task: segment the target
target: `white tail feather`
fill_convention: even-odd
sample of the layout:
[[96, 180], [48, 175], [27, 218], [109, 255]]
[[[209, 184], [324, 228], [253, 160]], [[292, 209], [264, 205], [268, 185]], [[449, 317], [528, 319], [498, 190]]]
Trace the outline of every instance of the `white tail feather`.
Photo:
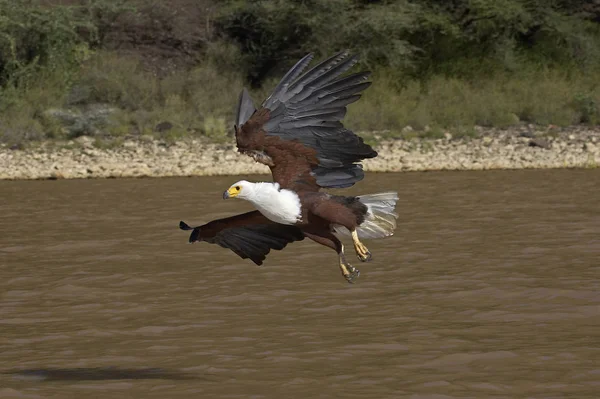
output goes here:
[[[364, 221], [356, 230], [360, 239], [374, 239], [387, 237], [393, 235], [396, 225], [396, 220], [399, 216], [394, 212], [397, 200], [399, 199], [397, 192], [386, 192], [382, 193], [358, 196], [360, 202], [367, 206], [368, 210]], [[350, 232], [345, 227], [338, 225], [334, 225], [335, 232], [343, 235], [350, 236]]]

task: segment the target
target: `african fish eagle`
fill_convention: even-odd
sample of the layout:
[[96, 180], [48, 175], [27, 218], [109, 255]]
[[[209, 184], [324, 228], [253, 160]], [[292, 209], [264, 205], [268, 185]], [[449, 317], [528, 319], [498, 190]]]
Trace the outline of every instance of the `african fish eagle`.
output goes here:
[[346, 106], [360, 99], [360, 93], [370, 85], [368, 71], [341, 76], [357, 63], [358, 58], [345, 51], [326, 59], [303, 74], [314, 55], [308, 54], [289, 70], [260, 108], [256, 109], [247, 91], [243, 89], [238, 103], [235, 130], [238, 151], [253, 157], [256, 161], [269, 166], [274, 181], [253, 183], [243, 180], [234, 184], [224, 192], [223, 198], [239, 198], [249, 201], [257, 210], [218, 220], [193, 228], [180, 221], [180, 229], [192, 231], [188, 242], [204, 241], [229, 248], [242, 258], [249, 258], [260, 266], [271, 249], [281, 250], [289, 243], [307, 238], [337, 251], [342, 274], [351, 284], [361, 273], [345, 259], [343, 242], [335, 235], [351, 235], [357, 257], [364, 262], [371, 260], [371, 253], [360, 240], [393, 236], [398, 215], [394, 211], [399, 196], [395, 191], [369, 195], [353, 196], [333, 195], [319, 190], [323, 188], [346, 188], [363, 179], [364, 174], [360, 160], [377, 157], [377, 153], [357, 135], [344, 127], [341, 121], [346, 113]]

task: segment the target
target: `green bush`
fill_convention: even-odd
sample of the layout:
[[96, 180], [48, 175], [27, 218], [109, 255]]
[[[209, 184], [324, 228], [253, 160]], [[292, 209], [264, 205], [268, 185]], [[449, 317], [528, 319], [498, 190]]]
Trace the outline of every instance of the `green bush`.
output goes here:
[[160, 94], [160, 90], [157, 79], [143, 69], [139, 61], [132, 57], [122, 56], [108, 52], [99, 52], [83, 65], [72, 88], [70, 103], [75, 104], [98, 103], [109, 103], [125, 110], [132, 111], [139, 109], [151, 108]]
[[[56, 4], [43, 0], [0, 0], [0, 140], [5, 142], [74, 137], [83, 133], [97, 137], [148, 134], [173, 139], [187, 135], [198, 135], [221, 141], [230, 134], [238, 92], [248, 83], [258, 104], [265, 97], [285, 71], [305, 53], [314, 52], [318, 60], [345, 48], [361, 56], [360, 68], [374, 71], [372, 87], [365, 92], [363, 100], [351, 106], [346, 122], [352, 129], [399, 131], [407, 126], [440, 134], [447, 128], [471, 133], [474, 125], [505, 127], [520, 123], [567, 125], [579, 123], [596, 124], [600, 119], [600, 7], [592, 2], [559, 0], [375, 0], [218, 0], [174, 0], [167, 5], [151, 0], [67, 0]], [[94, 111], [114, 109], [103, 123], [93, 120]], [[81, 117], [68, 127], [55, 115], [72, 115]]]
[[225, 1], [215, 25], [216, 33], [240, 45], [249, 79], [257, 85], [272, 74], [281, 74], [281, 60], [289, 62], [300, 57], [305, 52], [314, 51], [323, 56], [346, 47], [361, 55], [364, 66], [374, 69], [387, 67], [399, 77], [407, 75], [421, 80], [439, 74], [464, 78], [507, 71], [516, 71], [531, 63], [569, 65], [587, 68], [598, 64], [600, 55], [600, 25], [596, 22], [600, 13], [600, 5], [595, 8], [595, 14], [578, 2], [535, 0], [426, 0], [415, 2], [406, 1], [308, 0], [257, 0], [250, 2], [231, 0]]
[[86, 45], [77, 32], [81, 21], [74, 17], [73, 7], [43, 7], [32, 2], [9, 0], [0, 0], [0, 86], [5, 87], [10, 85], [17, 86], [27, 85], [43, 67], [52, 70], [67, 69], [77, 63], [86, 51]]
[[107, 103], [126, 111], [119, 117], [119, 123], [111, 128], [122, 134], [154, 134], [158, 123], [167, 122], [173, 125], [166, 134], [178, 136], [189, 134], [201, 134], [207, 131], [205, 120], [209, 120], [210, 130], [212, 137], [215, 130], [215, 118], [232, 127], [238, 93], [242, 85], [240, 74], [233, 71], [224, 71], [222, 63], [234, 55], [226, 55], [227, 48], [222, 51], [213, 50], [214, 56], [188, 71], [183, 71], [161, 78], [143, 68], [141, 61], [108, 52], [99, 52], [82, 68], [78, 78], [74, 82], [70, 97], [78, 99], [71, 104]]
[[417, 7], [407, 1], [385, 2], [378, 4], [359, 4], [352, 0], [313, 0], [305, 1], [283, 0], [261, 0], [252, 2], [238, 1], [227, 1], [216, 21], [216, 29], [219, 34], [239, 45], [241, 50], [248, 79], [256, 86], [272, 75], [283, 72], [281, 60], [292, 62], [308, 52], [315, 52], [322, 57], [343, 49], [348, 48], [360, 55], [364, 65], [368, 67], [387, 66], [396, 70], [404, 70], [412, 65], [412, 55], [416, 49], [404, 38], [411, 31], [416, 15]]
[[360, 101], [351, 105], [346, 121], [349, 126], [359, 131], [400, 130], [407, 126], [420, 130], [437, 126], [445, 128], [468, 128], [475, 125], [499, 127], [506, 127], [520, 123], [551, 124], [561, 126], [583, 123], [597, 124], [600, 113], [600, 89], [596, 82], [600, 82], [600, 72], [586, 73], [541, 69], [532, 69], [513, 74], [497, 74], [472, 81], [437, 75], [424, 82], [412, 81], [399, 91], [392, 88], [391, 75], [384, 72], [378, 72], [373, 77], [373, 84], [365, 93]]

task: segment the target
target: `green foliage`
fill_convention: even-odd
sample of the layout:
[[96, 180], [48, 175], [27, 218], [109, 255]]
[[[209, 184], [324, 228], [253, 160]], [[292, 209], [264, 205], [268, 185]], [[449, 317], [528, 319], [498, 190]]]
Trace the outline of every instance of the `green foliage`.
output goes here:
[[134, 111], [138, 109], [150, 107], [160, 93], [157, 79], [144, 71], [139, 61], [133, 57], [121, 56], [114, 53], [104, 52], [99, 52], [86, 63], [80, 71], [71, 91], [70, 104], [105, 103], [113, 104], [125, 110]]
[[584, 93], [580, 92], [574, 96], [572, 105], [575, 111], [579, 112], [580, 116], [580, 122], [584, 123], [593, 124], [597, 124], [600, 120], [600, 96], [598, 96], [597, 89], [595, 94], [593, 91], [588, 91]]
[[[234, 110], [239, 90], [243, 83], [239, 73], [223, 71], [223, 62], [236, 57], [226, 48], [219, 50], [213, 49], [211, 53], [215, 55], [193, 69], [160, 78], [145, 70], [139, 60], [109, 52], [99, 52], [82, 68], [78, 77], [74, 82], [70, 95], [71, 104], [105, 103], [114, 105], [124, 111], [115, 125], [107, 127], [107, 131], [113, 135], [132, 134], [156, 134], [160, 136], [179, 137], [191, 134], [205, 134], [213, 138], [224, 135], [224, 131], [233, 125]], [[163, 122], [167, 122], [173, 126], [163, 132], [156, 131], [156, 126]]]
[[600, 48], [597, 44], [600, 33], [598, 18], [590, 13], [580, 2], [542, 0], [458, 0], [388, 1], [366, 2], [351, 0], [256, 0], [252, 2], [229, 0], [217, 19], [216, 29], [219, 34], [239, 45], [244, 57], [244, 64], [250, 80], [257, 85], [271, 74], [281, 74], [276, 62], [296, 60], [305, 52], [314, 51], [323, 56], [347, 47], [360, 55], [363, 63], [368, 68], [387, 67], [398, 73], [396, 78], [407, 75], [422, 79], [438, 74], [472, 78], [478, 75], [517, 70], [531, 63], [543, 64], [554, 63], [588, 68], [600, 62]]
[[[385, 130], [397, 132], [408, 126], [436, 137], [448, 128], [470, 134], [474, 125], [505, 127], [521, 123], [565, 125], [577, 123], [597, 124], [600, 120], [600, 5], [584, 0], [225, 0], [175, 0], [165, 4], [151, 0], [61, 0], [58, 5], [44, 0], [0, 0], [0, 141], [8, 142], [93, 135], [98, 140], [129, 135], [154, 135], [173, 140], [191, 134], [223, 141], [230, 132], [236, 100], [242, 85], [250, 82], [255, 100], [264, 98], [288, 67], [309, 51], [319, 59], [346, 48], [361, 56], [361, 68], [374, 70], [373, 84], [359, 103], [351, 105], [346, 122], [351, 128], [363, 131]], [[94, 111], [114, 108], [109, 117], [93, 120]], [[73, 115], [74, 123], [65, 124], [68, 115]]]
[[334, 38], [330, 51], [347, 48], [358, 54], [363, 61], [364, 66], [372, 69], [386, 67], [393, 71], [401, 73], [409, 70], [414, 67], [413, 56], [419, 49], [411, 44], [408, 39], [410, 34], [415, 28], [415, 23], [417, 7], [405, 1], [388, 3], [374, 4], [359, 8], [353, 7], [342, 18], [336, 19], [337, 24], [330, 29], [329, 36], [324, 40], [329, 41]]
[[416, 14], [417, 7], [407, 1], [387, 2], [371, 4], [359, 4], [352, 0], [260, 0], [251, 2], [241, 1], [228, 1], [216, 21], [217, 32], [240, 46], [249, 80], [256, 86], [274, 72], [278, 75], [281, 71], [279, 61], [284, 60], [294, 60], [311, 51], [323, 56], [347, 48], [360, 55], [365, 65], [369, 67], [384, 66], [403, 70], [410, 66], [413, 53], [416, 49], [405, 38], [411, 31]]
[[220, 34], [239, 45], [243, 55], [244, 68], [247, 72], [248, 79], [256, 86], [263, 80], [275, 65], [275, 60], [285, 58], [297, 58], [305, 53], [307, 49], [303, 48], [311, 40], [312, 34], [309, 15], [311, 11], [301, 2], [296, 2], [281, 0], [272, 0], [268, 1], [236, 1], [223, 8], [215, 23]]
[[62, 71], [65, 83], [69, 83], [70, 72], [89, 57], [91, 47], [98, 44], [98, 26], [102, 20], [100, 16], [108, 18], [127, 9], [119, 1], [99, 0], [91, 0], [78, 6], [47, 6], [38, 1], [28, 0], [0, 0], [0, 87], [29, 85], [43, 69], [54, 72]]
[[56, 137], [58, 130], [56, 126], [48, 123], [43, 116], [45, 110], [52, 107], [60, 106], [65, 96], [64, 81], [64, 75], [61, 70], [51, 71], [43, 69], [37, 74], [33, 74], [28, 80], [28, 84], [21, 87], [9, 86], [0, 90], [0, 141], [15, 143], [32, 140], [38, 140], [48, 137]]
[[75, 19], [71, 7], [45, 8], [28, 1], [0, 0], [0, 85], [4, 87], [10, 84], [18, 86], [26, 83], [38, 72], [40, 67], [47, 67], [52, 70], [68, 67], [80, 60], [81, 53], [85, 53], [85, 45], [76, 31], [81, 22]]
[[94, 54], [92, 49], [98, 42], [97, 16], [100, 11], [109, 16], [111, 11], [120, 12], [119, 2], [104, 0], [91, 0], [81, 5], [50, 7], [39, 1], [27, 0], [0, 0], [0, 116], [2, 120], [0, 139], [7, 142], [61, 136], [60, 131], [55, 124], [44, 117], [44, 113], [48, 108], [62, 106], [71, 85], [76, 78], [80, 67]]
[[476, 125], [498, 127], [507, 127], [522, 123], [549, 124], [561, 126], [583, 123], [597, 123], [600, 116], [600, 89], [596, 82], [600, 81], [600, 72], [586, 74], [552, 70], [532, 69], [513, 74], [498, 74], [472, 82], [451, 77], [435, 76], [425, 82], [412, 81], [399, 91], [390, 88], [391, 75], [382, 71], [374, 75], [372, 87], [367, 90], [360, 102], [351, 105], [346, 120], [348, 126], [359, 131], [401, 130], [408, 125], [418, 131], [432, 129], [436, 127], [467, 130]]

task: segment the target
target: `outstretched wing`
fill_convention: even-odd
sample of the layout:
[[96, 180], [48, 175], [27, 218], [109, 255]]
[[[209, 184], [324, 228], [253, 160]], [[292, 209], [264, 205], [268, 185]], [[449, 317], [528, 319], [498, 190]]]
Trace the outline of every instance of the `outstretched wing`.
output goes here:
[[278, 250], [285, 248], [288, 243], [304, 240], [304, 233], [297, 226], [279, 224], [271, 221], [265, 217], [258, 211], [252, 211], [246, 213], [222, 219], [215, 220], [204, 225], [192, 228], [181, 220], [179, 227], [183, 230], [192, 230], [190, 235], [189, 242], [203, 241], [220, 245], [222, 247], [230, 249], [243, 259], [250, 258], [256, 265], [261, 265], [271, 249]]
[[288, 71], [259, 110], [255, 110], [252, 100], [245, 89], [240, 96], [236, 121], [236, 137], [238, 150], [251, 156], [270, 167], [274, 180], [284, 188], [308, 191], [318, 191], [319, 187], [332, 188], [350, 187], [365, 176], [359, 161], [374, 157], [378, 154], [358, 136], [344, 127], [341, 121], [346, 113], [346, 107], [360, 98], [360, 93], [371, 84], [367, 81], [370, 72], [361, 72], [342, 77], [357, 61], [357, 56], [350, 56], [348, 52], [342, 52], [320, 63], [300, 76], [313, 58], [312, 54], [307, 55]]

